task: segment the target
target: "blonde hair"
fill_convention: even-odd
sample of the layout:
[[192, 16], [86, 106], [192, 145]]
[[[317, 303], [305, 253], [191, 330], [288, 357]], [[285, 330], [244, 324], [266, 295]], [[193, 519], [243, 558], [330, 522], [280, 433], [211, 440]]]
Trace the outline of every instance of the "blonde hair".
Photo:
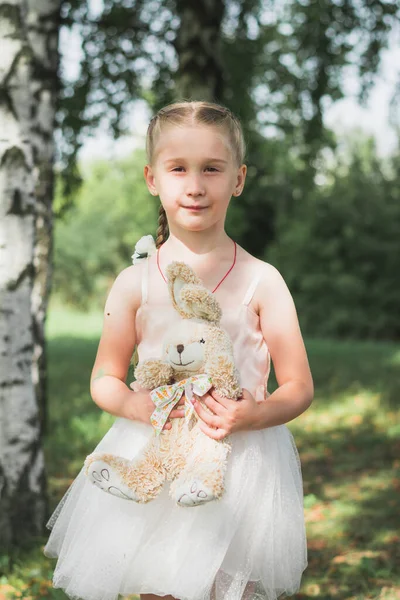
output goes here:
[[[242, 127], [238, 118], [227, 108], [221, 105], [205, 101], [183, 101], [170, 104], [161, 109], [153, 116], [148, 127], [146, 141], [146, 150], [148, 163], [153, 164], [156, 145], [164, 125], [206, 125], [218, 127], [227, 135], [230, 142], [234, 159], [239, 168], [245, 160], [246, 147]], [[169, 234], [167, 217], [162, 204], [160, 204], [157, 230], [156, 235], [156, 247], [159, 248], [166, 240]]]

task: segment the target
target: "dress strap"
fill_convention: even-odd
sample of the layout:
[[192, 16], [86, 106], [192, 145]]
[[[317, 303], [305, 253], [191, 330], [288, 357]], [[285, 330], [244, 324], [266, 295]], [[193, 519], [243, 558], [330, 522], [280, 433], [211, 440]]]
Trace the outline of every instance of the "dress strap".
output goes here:
[[253, 278], [248, 288], [244, 297], [243, 303], [244, 305], [248, 305], [252, 299], [253, 296], [257, 286], [260, 279], [260, 275], [258, 272]]
[[147, 302], [148, 294], [148, 271], [149, 267], [148, 266], [149, 258], [147, 257], [143, 260], [142, 275], [142, 281], [141, 279], [142, 287], [142, 298], [141, 303], [144, 304]]

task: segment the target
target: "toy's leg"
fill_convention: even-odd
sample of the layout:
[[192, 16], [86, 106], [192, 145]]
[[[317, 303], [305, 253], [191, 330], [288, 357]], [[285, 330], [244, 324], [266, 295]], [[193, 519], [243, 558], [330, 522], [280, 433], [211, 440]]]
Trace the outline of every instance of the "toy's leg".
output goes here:
[[110, 454], [93, 453], [85, 459], [86, 474], [91, 482], [102, 490], [118, 497], [142, 503], [148, 502], [157, 496], [161, 490], [165, 480], [165, 470], [153, 443], [150, 443], [145, 452], [138, 460], [133, 461]]
[[191, 507], [206, 503], [221, 498], [224, 490], [224, 479], [230, 445], [226, 441], [218, 442], [210, 438], [199, 430], [199, 432], [194, 442], [193, 449], [189, 456], [185, 467], [177, 479], [172, 482], [170, 489], [170, 494], [176, 501], [181, 506]]
[[86, 458], [85, 463], [86, 470], [85, 472], [89, 480], [100, 489], [113, 495], [129, 500], [137, 501], [136, 494], [124, 482], [122, 471], [128, 471], [130, 467], [130, 461], [116, 456], [104, 454], [98, 454], [94, 453]]

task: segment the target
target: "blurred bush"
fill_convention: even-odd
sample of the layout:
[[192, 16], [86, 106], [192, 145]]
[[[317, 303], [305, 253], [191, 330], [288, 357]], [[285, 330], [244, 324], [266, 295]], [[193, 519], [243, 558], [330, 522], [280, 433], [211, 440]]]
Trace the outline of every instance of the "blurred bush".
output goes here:
[[373, 140], [360, 135], [348, 139], [344, 149], [339, 147], [335, 154], [326, 159], [317, 176], [317, 184], [307, 199], [290, 214], [281, 212], [278, 221], [276, 240], [266, 252], [265, 257], [281, 271], [294, 297], [303, 330], [313, 336], [332, 336], [344, 338], [400, 339], [400, 285], [399, 270], [400, 248], [400, 152], [384, 159], [379, 157]]
[[[145, 161], [145, 152], [140, 150], [127, 158], [109, 161], [99, 160], [87, 166], [84, 182], [78, 193], [73, 205], [62, 217], [56, 220], [54, 240], [54, 272], [52, 298], [64, 304], [85, 310], [103, 307], [107, 291], [115, 278], [122, 269], [130, 265], [136, 241], [143, 235], [150, 233], [154, 234], [157, 226], [157, 203], [147, 190], [142, 172]], [[60, 186], [56, 192], [60, 195]], [[60, 202], [59, 195], [55, 203]]]

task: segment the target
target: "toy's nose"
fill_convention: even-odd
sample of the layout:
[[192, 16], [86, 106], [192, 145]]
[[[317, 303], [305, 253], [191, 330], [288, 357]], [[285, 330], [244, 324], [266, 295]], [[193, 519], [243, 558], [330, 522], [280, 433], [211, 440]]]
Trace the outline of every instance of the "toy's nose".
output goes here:
[[184, 349], [184, 345], [180, 344], [178, 345], [177, 346], [177, 350], [180, 355], [182, 353]]

